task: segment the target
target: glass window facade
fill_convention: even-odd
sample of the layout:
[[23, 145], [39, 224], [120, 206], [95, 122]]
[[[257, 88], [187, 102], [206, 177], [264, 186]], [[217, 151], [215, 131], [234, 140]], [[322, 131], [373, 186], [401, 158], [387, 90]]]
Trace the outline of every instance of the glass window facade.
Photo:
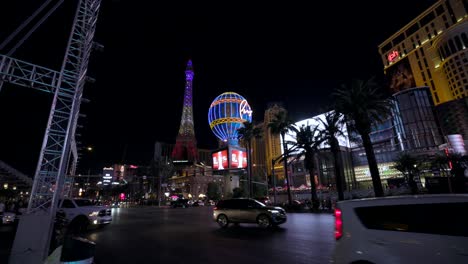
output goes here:
[[419, 149], [423, 148], [428, 149], [435, 148], [443, 142], [439, 130], [429, 89], [428, 87], [420, 87], [401, 92], [394, 95], [395, 100], [394, 109], [394, 115], [398, 117], [394, 119], [395, 127], [398, 134], [398, 144], [402, 150], [406, 150]]

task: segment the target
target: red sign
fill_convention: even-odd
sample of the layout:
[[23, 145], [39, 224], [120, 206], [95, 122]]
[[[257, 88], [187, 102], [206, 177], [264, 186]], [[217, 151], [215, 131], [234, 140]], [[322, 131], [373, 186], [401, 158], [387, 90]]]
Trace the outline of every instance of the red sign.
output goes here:
[[232, 149], [231, 153], [230, 166], [232, 168], [247, 168], [247, 152], [245, 152], [241, 150]]
[[228, 151], [226, 150], [222, 150], [212, 154], [213, 164], [213, 170], [223, 170], [228, 168]]
[[399, 57], [399, 54], [397, 50], [393, 50], [395, 51], [390, 52], [388, 56], [388, 61], [391, 62], [392, 62]]

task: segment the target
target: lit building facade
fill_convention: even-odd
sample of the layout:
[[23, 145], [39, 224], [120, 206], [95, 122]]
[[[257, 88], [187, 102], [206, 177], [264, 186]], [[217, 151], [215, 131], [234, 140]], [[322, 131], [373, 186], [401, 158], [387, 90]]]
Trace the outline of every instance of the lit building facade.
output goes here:
[[466, 97], [468, 93], [468, 43], [467, 34], [468, 22], [467, 17], [468, 4], [466, 0], [441, 0], [433, 5], [389, 38], [379, 45], [379, 52], [384, 65], [384, 70], [390, 81], [390, 87], [394, 94], [402, 90], [419, 86], [426, 86], [430, 89], [435, 105]]
[[441, 136], [435, 113], [434, 105], [430, 94], [429, 87], [419, 87], [415, 88], [409, 89], [394, 94], [393, 120], [396, 136], [396, 141], [400, 151], [411, 150], [424, 150], [437, 149], [439, 145], [443, 144], [442, 136]]
[[252, 141], [252, 175], [256, 176], [260, 179], [262, 175], [264, 178], [266, 174], [267, 175], [271, 174], [271, 171], [268, 171], [267, 162], [266, 147], [265, 140], [262, 136], [261, 138], [254, 138]]
[[[179, 163], [176, 161], [172, 161], [173, 169], [172, 174], [167, 179], [163, 177], [163, 184], [167, 184], [169, 191], [173, 194], [181, 195], [186, 198], [195, 199], [203, 198], [206, 193], [208, 187], [208, 183], [216, 180], [221, 186], [225, 183], [220, 181], [220, 179], [213, 176], [211, 167], [212, 163], [212, 159], [211, 156], [212, 150], [202, 149], [197, 149], [199, 162], [193, 164]], [[168, 144], [163, 144], [163, 148], [169, 150], [175, 145]], [[162, 152], [168, 154], [172, 153], [170, 151]], [[166, 157], [162, 154], [162, 158]], [[157, 146], [155, 151], [157, 151]]]
[[[271, 133], [271, 129], [267, 125], [275, 119], [275, 114], [281, 111], [286, 111], [280, 103], [271, 103], [265, 111], [264, 118], [264, 122], [263, 129], [264, 133], [263, 136], [266, 149], [265, 148], [266, 164], [267, 172], [271, 173], [272, 169], [272, 165], [271, 161], [278, 158], [282, 153], [282, 151], [280, 135]], [[281, 162], [276, 162], [275, 167], [275, 175], [279, 178], [284, 178], [284, 173], [283, 166]]]
[[220, 187], [222, 189], [224, 185], [224, 180], [222, 176], [213, 174], [213, 169], [209, 166], [192, 165], [188, 166], [185, 166], [178, 168], [173, 176], [168, 179], [168, 185], [171, 195], [183, 196], [184, 198], [196, 200], [200, 199], [204, 199], [208, 189], [208, 185], [211, 181], [217, 183]]
[[468, 138], [468, 97], [466, 97], [461, 99], [455, 100], [438, 105], [436, 110], [437, 110], [438, 119], [440, 123], [443, 136], [454, 134], [460, 134], [466, 141]]
[[[382, 123], [374, 127], [370, 135], [381, 179], [382, 180], [399, 177], [402, 177], [401, 173], [394, 168], [395, 162], [400, 153], [409, 151], [414, 155], [426, 158], [433, 156], [438, 152], [438, 147], [443, 144], [443, 139], [438, 124], [433, 101], [429, 87], [415, 87], [402, 90], [392, 95], [392, 100], [393, 104], [391, 116]], [[363, 182], [370, 182], [371, 178], [365, 150], [361, 144], [355, 142], [352, 146], [352, 154], [356, 180], [358, 183]], [[358, 134], [352, 136], [359, 138]]]

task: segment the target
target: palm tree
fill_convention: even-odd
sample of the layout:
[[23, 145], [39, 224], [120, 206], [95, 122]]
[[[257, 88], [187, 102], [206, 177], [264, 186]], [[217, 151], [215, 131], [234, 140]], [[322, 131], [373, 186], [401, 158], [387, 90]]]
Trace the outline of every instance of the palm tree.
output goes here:
[[338, 200], [344, 200], [343, 185], [342, 180], [344, 176], [344, 173], [342, 161], [339, 144], [336, 136], [344, 136], [342, 131], [344, 123], [343, 119], [343, 115], [335, 111], [330, 111], [325, 114], [325, 119], [318, 118], [318, 120], [322, 125], [323, 127], [320, 131], [320, 137], [330, 145], [330, 149], [334, 158], [334, 167], [336, 182], [336, 187], [338, 195]]
[[392, 167], [399, 171], [404, 175], [407, 182], [410, 187], [412, 194], [417, 194], [418, 192], [418, 188], [416, 183], [413, 177], [419, 173], [419, 164], [420, 166], [418, 159], [406, 153], [402, 153], [404, 154], [399, 155], [395, 161], [395, 165]]
[[267, 125], [271, 130], [271, 134], [280, 134], [283, 144], [283, 155], [284, 172], [287, 186], [288, 200], [289, 205], [292, 205], [292, 197], [291, 195], [289, 179], [287, 167], [287, 158], [289, 154], [288, 148], [287, 144], [285, 140], [285, 136], [288, 131], [294, 128], [294, 123], [289, 119], [285, 110], [280, 110], [275, 114], [273, 120]]
[[358, 80], [354, 80], [349, 87], [343, 86], [333, 94], [335, 99], [336, 106], [335, 110], [343, 114], [349, 123], [351, 129], [360, 134], [366, 154], [374, 188], [375, 196], [380, 197], [384, 195], [377, 164], [372, 143], [370, 138], [371, 128], [377, 124], [382, 122], [390, 115], [391, 103], [390, 99], [386, 99], [380, 91], [380, 88], [373, 78], [366, 81]]
[[248, 155], [247, 161], [248, 165], [248, 190], [249, 197], [251, 197], [253, 193], [252, 182], [252, 146], [251, 146], [253, 137], [254, 138], [260, 138], [262, 133], [262, 129], [258, 127], [254, 126], [252, 122], [245, 121], [243, 124], [243, 127], [239, 128], [238, 131], [239, 139], [243, 139], [246, 144], [247, 151]]
[[306, 126], [302, 125], [298, 130], [294, 128], [293, 130], [296, 132], [296, 142], [293, 142], [293, 146], [290, 152], [295, 153], [297, 161], [304, 156], [304, 164], [310, 175], [311, 189], [311, 197], [312, 207], [314, 210], [318, 209], [319, 204], [317, 195], [316, 191], [316, 187], [314, 175], [315, 167], [315, 157], [323, 140], [318, 136], [319, 132], [318, 126], [313, 127], [308, 125]]

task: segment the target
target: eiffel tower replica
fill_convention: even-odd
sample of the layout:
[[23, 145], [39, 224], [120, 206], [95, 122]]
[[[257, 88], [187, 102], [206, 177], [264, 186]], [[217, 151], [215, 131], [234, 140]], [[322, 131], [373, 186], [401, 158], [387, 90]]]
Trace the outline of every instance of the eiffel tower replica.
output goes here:
[[183, 106], [181, 122], [175, 146], [172, 152], [172, 158], [175, 162], [179, 161], [180, 162], [187, 161], [187, 163], [195, 163], [198, 161], [198, 157], [197, 142], [195, 136], [194, 130], [193, 111], [192, 82], [194, 75], [192, 65], [192, 61], [189, 59], [185, 73], [186, 81]]

